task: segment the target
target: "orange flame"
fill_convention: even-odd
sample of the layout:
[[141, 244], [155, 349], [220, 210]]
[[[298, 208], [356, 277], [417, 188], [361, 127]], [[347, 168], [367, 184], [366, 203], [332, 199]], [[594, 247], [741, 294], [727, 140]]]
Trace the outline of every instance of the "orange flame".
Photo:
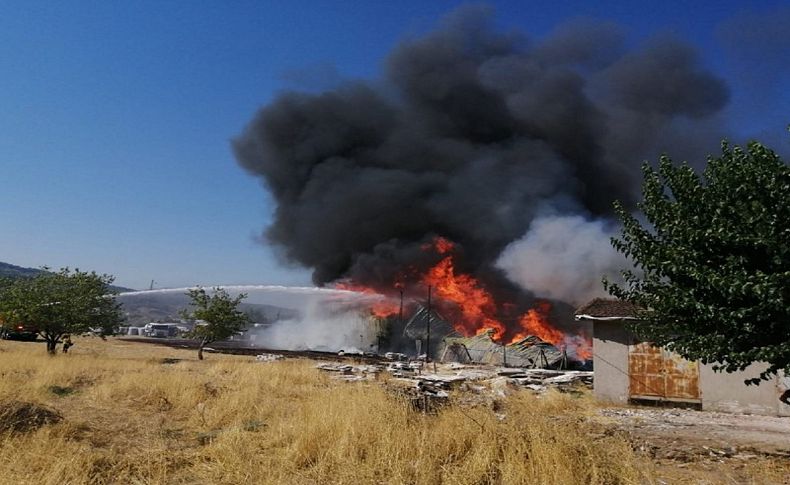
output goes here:
[[371, 313], [374, 317], [383, 318], [395, 315], [399, 313], [399, 306], [393, 302], [389, 300], [384, 300], [379, 302], [373, 303], [371, 307]]
[[575, 350], [576, 356], [579, 360], [587, 361], [591, 361], [593, 357], [592, 347], [589, 341], [585, 339], [581, 339]]
[[446, 254], [453, 250], [455, 247], [454, 243], [445, 238], [441, 237], [437, 237], [434, 242], [434, 247], [438, 254]]
[[[493, 340], [502, 341], [507, 332], [507, 328], [496, 316], [498, 307], [513, 308], [512, 304], [506, 303], [498, 304], [490, 293], [473, 276], [466, 274], [457, 274], [452, 253], [456, 246], [450, 241], [441, 237], [436, 237], [433, 246], [422, 247], [426, 249], [432, 248], [436, 253], [445, 256], [423, 276], [423, 283], [435, 287], [435, 295], [440, 299], [454, 303], [460, 309], [461, 319], [454, 321], [455, 328], [465, 335], [475, 335], [490, 331]], [[536, 336], [542, 340], [558, 347], [571, 347], [571, 353], [581, 360], [589, 360], [592, 356], [591, 347], [588, 337], [567, 335], [550, 323], [551, 302], [539, 301], [535, 306], [520, 316], [518, 322], [521, 330], [509, 339], [508, 344], [512, 344], [530, 335]]]
[[523, 314], [519, 320], [519, 324], [522, 329], [511, 342], [511, 343], [524, 338], [528, 335], [533, 335], [539, 337], [540, 339], [553, 345], [558, 345], [562, 343], [565, 337], [564, 333], [558, 329], [553, 327], [549, 322], [549, 314], [551, 310], [551, 304], [546, 301], [539, 301], [535, 307]]
[[337, 289], [355, 292], [378, 297], [370, 303], [370, 311], [372, 316], [380, 318], [385, 318], [399, 313], [399, 304], [372, 288], [346, 281], [335, 282], [334, 287]]
[[569, 343], [571, 350], [577, 359], [581, 361], [591, 361], [593, 358], [592, 342], [589, 336], [583, 333], [572, 336]]
[[516, 342], [524, 338], [528, 335], [533, 335], [538, 337], [544, 341], [561, 348], [567, 348], [570, 354], [576, 357], [577, 360], [584, 361], [592, 360], [593, 356], [591, 342], [588, 336], [582, 334], [576, 335], [568, 335], [553, 326], [549, 323], [549, 315], [551, 308], [551, 303], [544, 301], [539, 301], [535, 308], [529, 310], [520, 318], [519, 323], [522, 329], [511, 341], [510, 344]]
[[[493, 329], [493, 340], [499, 340], [505, 335], [505, 326], [492, 316], [496, 313], [496, 305], [492, 296], [472, 276], [464, 274], [456, 274], [453, 262], [452, 256], [447, 256], [424, 275], [423, 282], [435, 288], [435, 293], [440, 299], [451, 302], [457, 305], [462, 315], [462, 320], [456, 324], [461, 326], [462, 333], [469, 335], [474, 334], [486, 329]], [[447, 241], [442, 239], [437, 239], [437, 247], [439, 251], [449, 250], [441, 241]]]
[[[569, 354], [580, 360], [590, 360], [592, 355], [590, 338], [584, 335], [567, 335], [550, 323], [551, 303], [547, 301], [538, 301], [535, 305], [517, 318], [519, 329], [513, 336], [513, 329], [508, 330], [498, 316], [500, 307], [507, 314], [515, 314], [515, 305], [507, 302], [497, 302], [492, 294], [486, 290], [482, 283], [471, 275], [458, 272], [454, 259], [455, 244], [446, 238], [436, 237], [432, 242], [422, 245], [423, 251], [432, 251], [442, 259], [419, 277], [420, 271], [410, 266], [407, 273], [400, 274], [394, 285], [390, 293], [402, 292], [405, 286], [403, 282], [418, 277], [423, 284], [433, 287], [433, 294], [437, 300], [454, 304], [458, 312], [452, 323], [456, 330], [467, 336], [490, 332], [494, 341], [510, 344], [517, 342], [530, 335], [536, 336], [542, 340], [558, 347], [569, 349]], [[399, 304], [386, 296], [381, 291], [346, 280], [335, 283], [335, 288], [357, 292], [376, 297], [370, 304], [371, 314], [378, 317], [387, 317], [399, 313]]]

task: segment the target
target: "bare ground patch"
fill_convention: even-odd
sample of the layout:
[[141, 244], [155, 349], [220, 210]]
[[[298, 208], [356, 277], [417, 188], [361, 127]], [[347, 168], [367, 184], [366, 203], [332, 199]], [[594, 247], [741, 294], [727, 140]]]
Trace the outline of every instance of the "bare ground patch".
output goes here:
[[600, 409], [598, 419], [624, 433], [635, 449], [647, 456], [657, 465], [657, 475], [667, 483], [721, 483], [790, 484], [790, 418], [700, 411], [681, 409], [668, 409], [611, 407]]
[[0, 402], [0, 433], [21, 433], [34, 431], [44, 426], [62, 421], [63, 417], [59, 412], [49, 407], [29, 402], [12, 400], [10, 401]]

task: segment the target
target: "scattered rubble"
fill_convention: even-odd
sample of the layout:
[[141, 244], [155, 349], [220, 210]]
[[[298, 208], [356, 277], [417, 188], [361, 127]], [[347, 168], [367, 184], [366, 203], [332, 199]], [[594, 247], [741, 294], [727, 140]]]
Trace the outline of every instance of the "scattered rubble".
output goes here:
[[593, 372], [583, 371], [568, 371], [499, 367], [455, 363], [445, 364], [435, 364], [430, 367], [435, 372], [423, 372], [427, 369], [424, 361], [418, 360], [405, 361], [394, 355], [395, 360], [386, 365], [353, 365], [336, 362], [326, 362], [317, 364], [315, 368], [336, 374], [333, 379], [352, 382], [374, 380], [380, 373], [385, 372], [392, 378], [390, 382], [404, 389], [416, 390], [416, 394], [427, 394], [437, 398], [448, 398], [450, 390], [470, 391], [478, 395], [489, 391], [496, 397], [503, 397], [513, 390], [520, 388], [542, 393], [552, 388], [564, 391], [570, 391], [580, 387], [592, 388]]
[[353, 366], [348, 364], [336, 363], [318, 363], [315, 368], [325, 371], [336, 373], [332, 378], [337, 380], [341, 380], [349, 382], [353, 382], [371, 380], [375, 379], [378, 374], [384, 370], [384, 367], [379, 365], [365, 365]]
[[387, 360], [404, 361], [408, 360], [408, 356], [406, 354], [394, 352], [386, 352], [384, 355]]
[[345, 374], [349, 374], [353, 372], [354, 367], [350, 365], [346, 364], [334, 363], [320, 363], [315, 366], [318, 369], [331, 372], [337, 372]]
[[355, 365], [339, 362], [324, 362], [316, 364], [317, 369], [334, 374], [331, 379], [352, 382], [377, 380], [382, 373], [387, 375], [386, 387], [391, 391], [407, 399], [416, 410], [426, 413], [433, 413], [449, 401], [453, 391], [461, 392], [458, 398], [468, 405], [496, 405], [496, 401], [519, 389], [524, 389], [540, 394], [552, 389], [568, 392], [578, 391], [579, 387], [592, 388], [593, 373], [585, 371], [568, 371], [526, 368], [497, 367], [483, 364], [443, 363], [426, 364], [424, 360], [405, 360], [401, 353], [388, 356], [388, 365]]
[[538, 392], [542, 392], [548, 388], [556, 388], [563, 391], [568, 391], [576, 388], [580, 385], [591, 389], [593, 382], [593, 371], [554, 371], [538, 369], [527, 369], [523, 372], [518, 374], [510, 374], [508, 377], [518, 384]]
[[386, 370], [395, 377], [406, 377], [422, 370], [424, 362], [421, 360], [415, 360], [407, 362], [402, 361], [390, 363]]
[[285, 357], [280, 354], [264, 353], [262, 354], [258, 354], [256, 357], [256, 361], [261, 362], [271, 362], [284, 359]]

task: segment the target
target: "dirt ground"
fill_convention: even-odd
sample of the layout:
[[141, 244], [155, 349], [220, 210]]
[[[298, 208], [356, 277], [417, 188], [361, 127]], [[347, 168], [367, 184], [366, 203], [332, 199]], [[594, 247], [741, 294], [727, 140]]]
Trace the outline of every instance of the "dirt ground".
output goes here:
[[614, 427], [627, 435], [635, 448], [651, 457], [655, 463], [664, 483], [741, 483], [790, 484], [790, 418], [709, 412], [681, 409], [665, 409], [634, 407], [605, 407], [599, 410], [600, 422]]

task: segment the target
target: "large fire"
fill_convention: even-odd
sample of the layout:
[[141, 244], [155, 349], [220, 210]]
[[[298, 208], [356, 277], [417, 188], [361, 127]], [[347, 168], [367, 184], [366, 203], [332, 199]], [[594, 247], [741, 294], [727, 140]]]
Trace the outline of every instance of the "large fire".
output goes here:
[[[435, 294], [438, 298], [455, 304], [459, 308], [462, 318], [453, 323], [463, 335], [476, 334], [489, 329], [493, 330], [493, 338], [498, 341], [504, 337], [506, 329], [504, 325], [494, 317], [497, 307], [492, 295], [479, 285], [478, 281], [470, 275], [456, 274], [452, 255], [448, 254], [424, 275], [423, 282], [435, 289]], [[445, 239], [437, 238], [437, 249], [440, 254], [445, 254], [450, 251]]]
[[578, 360], [586, 361], [592, 359], [592, 350], [591, 343], [585, 335], [569, 335], [554, 327], [549, 322], [549, 313], [551, 310], [551, 304], [546, 301], [539, 301], [534, 308], [528, 310], [519, 320], [519, 324], [523, 330], [511, 341], [517, 341], [524, 338], [528, 335], [534, 335], [545, 341], [554, 345], [559, 348], [569, 348]]
[[384, 318], [398, 314], [400, 310], [399, 304], [391, 298], [378, 292], [372, 288], [346, 281], [335, 282], [335, 288], [338, 289], [362, 293], [371, 297], [369, 304], [370, 311], [373, 317]]
[[522, 330], [514, 337], [513, 341], [517, 341], [522, 339], [529, 335], [534, 335], [545, 341], [557, 346], [562, 343], [565, 337], [564, 333], [550, 325], [548, 318], [549, 313], [551, 309], [551, 303], [544, 301], [539, 301], [534, 308], [530, 309], [519, 318], [519, 324]]
[[[469, 336], [491, 331], [493, 340], [505, 344], [517, 342], [529, 335], [533, 335], [560, 348], [566, 349], [579, 360], [589, 360], [592, 356], [590, 339], [583, 335], [568, 335], [552, 325], [550, 321], [551, 302], [541, 300], [521, 315], [508, 315], [514, 306], [508, 302], [498, 302], [479, 280], [472, 275], [458, 271], [455, 259], [455, 244], [446, 238], [436, 237], [431, 244], [422, 245], [423, 251], [431, 251], [441, 258], [438, 262], [417, 276], [414, 282], [432, 288], [432, 296], [439, 307], [450, 306], [450, 321], [459, 333]], [[375, 316], [383, 317], [398, 314], [399, 304], [390, 293], [403, 290], [404, 285], [402, 281], [395, 282], [390, 289], [379, 290], [353, 282], [344, 281], [334, 284], [338, 288], [381, 297], [373, 299], [370, 312]], [[512, 324], [508, 326], [504, 323], [502, 312]]]

